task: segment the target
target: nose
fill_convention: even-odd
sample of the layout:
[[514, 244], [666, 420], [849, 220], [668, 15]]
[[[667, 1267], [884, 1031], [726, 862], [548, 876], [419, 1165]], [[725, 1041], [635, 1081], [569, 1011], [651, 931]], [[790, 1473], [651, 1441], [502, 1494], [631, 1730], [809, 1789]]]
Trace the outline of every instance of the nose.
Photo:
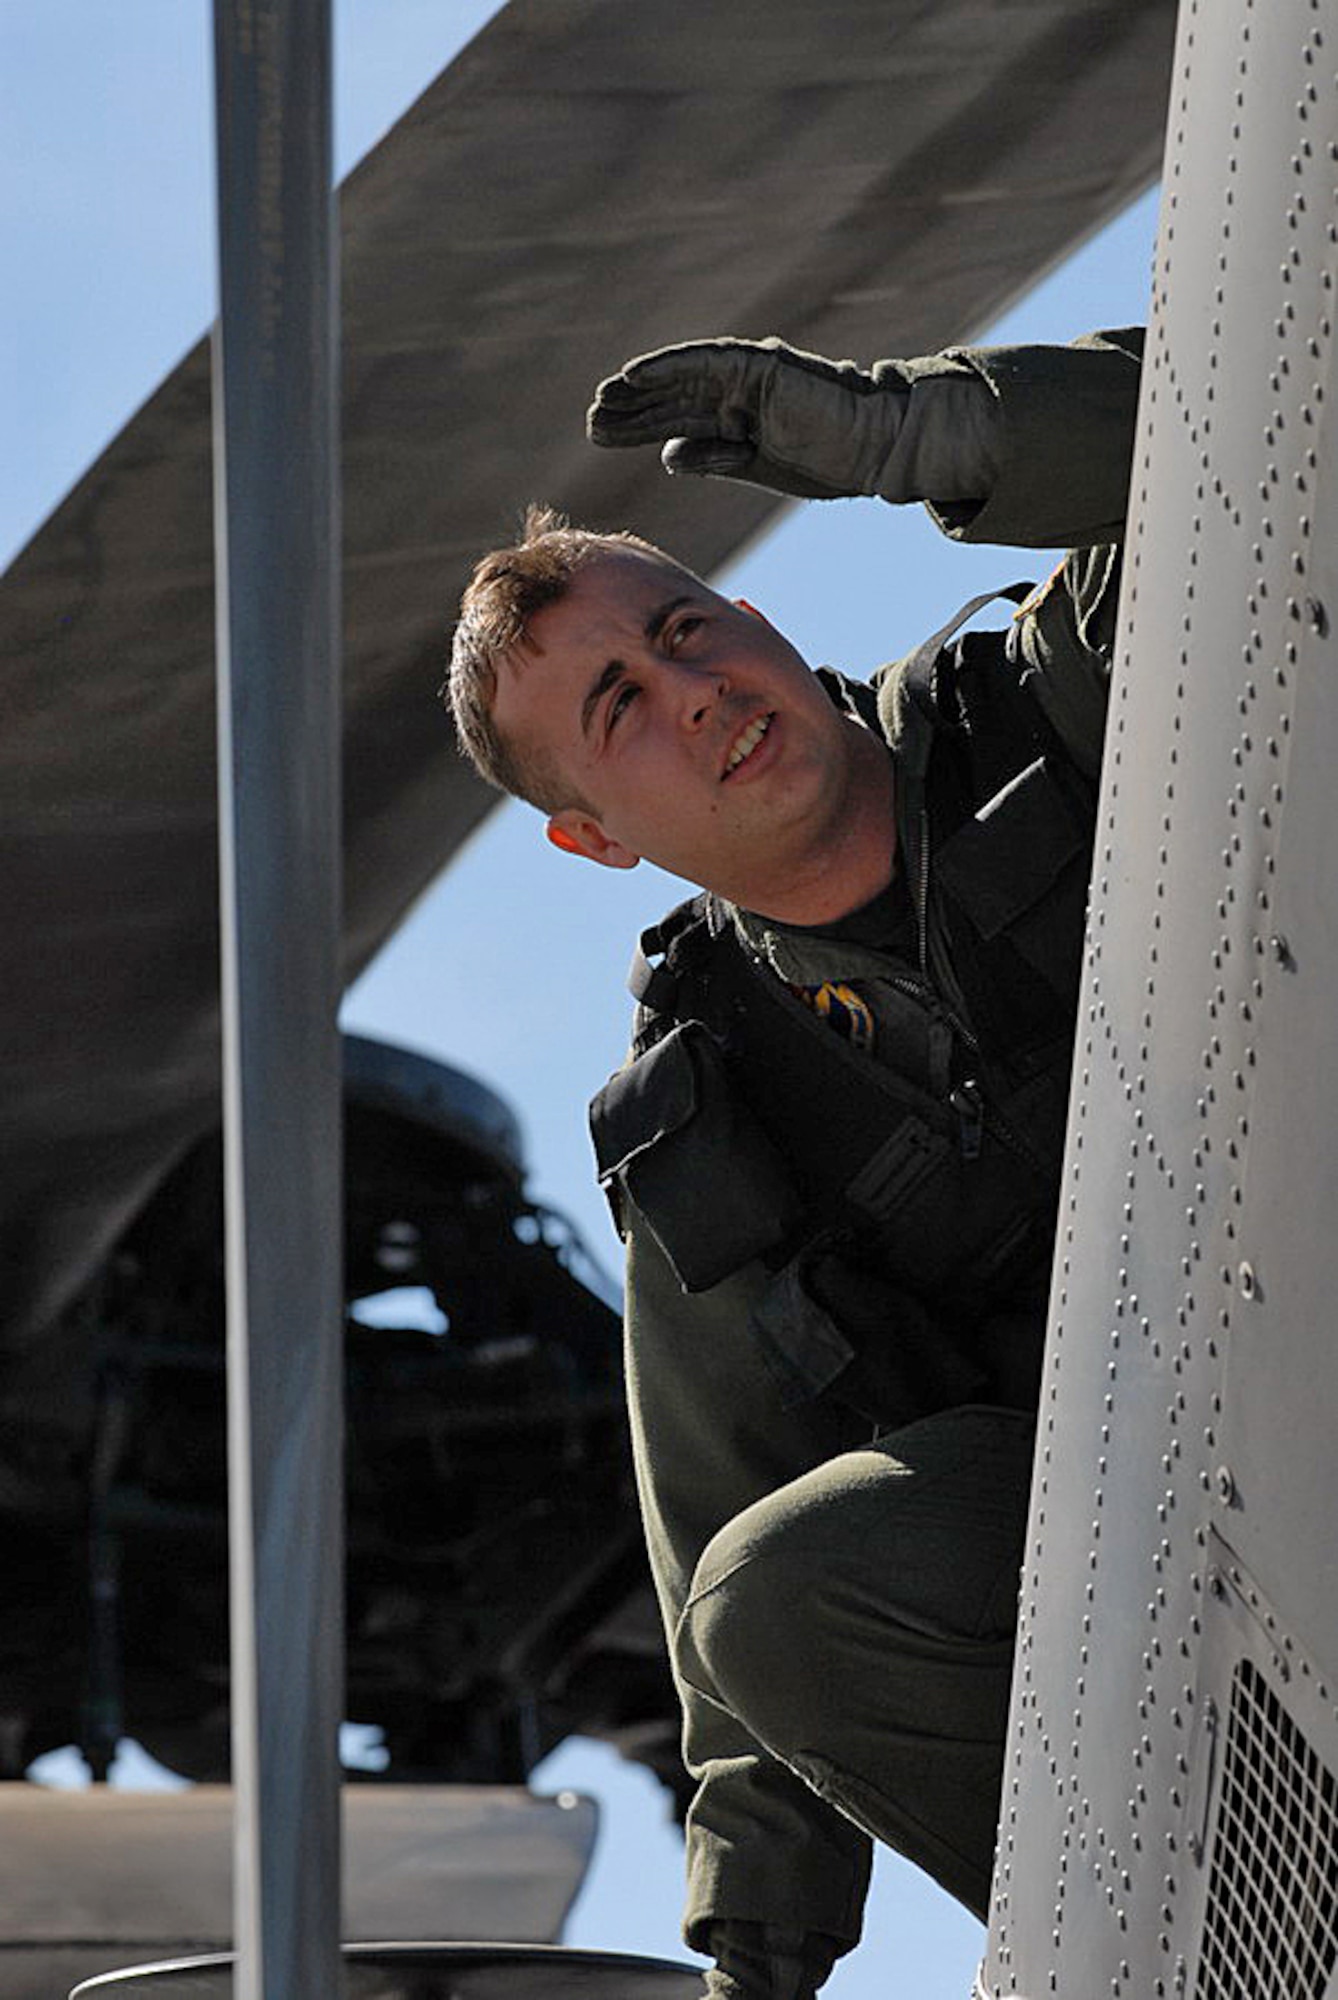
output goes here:
[[680, 713], [684, 726], [694, 731], [699, 730], [708, 723], [718, 705], [729, 692], [728, 677], [718, 668], [707, 668], [681, 661], [676, 667], [680, 676], [679, 687]]

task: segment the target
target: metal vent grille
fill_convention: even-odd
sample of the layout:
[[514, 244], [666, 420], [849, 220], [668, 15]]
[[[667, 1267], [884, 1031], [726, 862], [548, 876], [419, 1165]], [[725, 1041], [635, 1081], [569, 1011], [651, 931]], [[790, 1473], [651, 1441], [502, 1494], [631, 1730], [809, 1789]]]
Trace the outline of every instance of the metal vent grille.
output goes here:
[[1235, 1669], [1195, 2000], [1322, 2000], [1338, 1951], [1338, 1784], [1250, 1659], [1242, 1659]]

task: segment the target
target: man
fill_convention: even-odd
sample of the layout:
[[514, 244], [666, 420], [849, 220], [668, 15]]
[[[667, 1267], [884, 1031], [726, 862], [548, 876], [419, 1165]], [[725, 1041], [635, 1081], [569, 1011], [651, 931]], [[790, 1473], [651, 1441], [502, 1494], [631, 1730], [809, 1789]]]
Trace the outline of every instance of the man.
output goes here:
[[628, 1248], [628, 1390], [647, 1537], [684, 1708], [686, 1758], [700, 1786], [688, 1821], [688, 1942], [715, 1958], [707, 1989], [721, 2000], [807, 2000], [858, 1934], [872, 1836], [898, 1846], [983, 1917], [988, 1899], [1041, 1348], [1141, 342], [1118, 333], [1065, 348], [968, 350], [861, 371], [770, 342], [700, 341], [641, 358], [599, 388], [590, 433], [604, 447], [661, 443], [667, 471], [742, 477], [790, 494], [922, 499], [955, 539], [1070, 546], [1073, 554], [1000, 633], [945, 631], [864, 687], [809, 667], [768, 624], [634, 537], [593, 537], [538, 516], [520, 546], [483, 559], [466, 594], [453, 652], [451, 699], [462, 741], [483, 773], [542, 808], [557, 845], [606, 867], [631, 867], [644, 854], [708, 891], [643, 939], [634, 1052], [592, 1109], [597, 1154]]

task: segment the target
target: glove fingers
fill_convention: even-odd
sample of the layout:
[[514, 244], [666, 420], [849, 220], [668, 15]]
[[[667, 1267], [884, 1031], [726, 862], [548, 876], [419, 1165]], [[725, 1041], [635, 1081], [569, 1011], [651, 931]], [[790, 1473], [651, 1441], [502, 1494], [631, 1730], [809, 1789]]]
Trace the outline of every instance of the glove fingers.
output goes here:
[[688, 396], [711, 392], [712, 385], [735, 382], [745, 373], [764, 370], [771, 358], [771, 350], [759, 343], [727, 338], [692, 341], [669, 346], [629, 359], [619, 371], [599, 384], [596, 398], [617, 403], [681, 387]]
[[[590, 412], [591, 433], [598, 439], [603, 430], [622, 430], [633, 425], [671, 424], [676, 416], [713, 415], [722, 397], [714, 378], [697, 368], [683, 368], [654, 356], [629, 364], [624, 371], [599, 383]], [[662, 437], [672, 433], [660, 431]]]
[[610, 445], [638, 444], [674, 438], [721, 435], [739, 442], [751, 436], [769, 357], [745, 342], [697, 342], [658, 351], [629, 362], [622, 371], [600, 383], [587, 418], [588, 433], [594, 443]]
[[909, 391], [899, 378], [876, 379], [849, 362], [834, 363], [771, 339], [760, 343], [726, 337], [667, 347], [639, 357], [600, 384], [587, 419], [589, 436], [596, 445], [623, 447], [658, 443], [667, 472], [733, 477], [788, 495], [823, 498], [876, 491], [896, 440]]
[[639, 407], [648, 397], [653, 398], [681, 383], [694, 380], [699, 370], [678, 359], [680, 350], [662, 350], [655, 353], [629, 360], [620, 371], [600, 382], [596, 390], [596, 403], [613, 408]]

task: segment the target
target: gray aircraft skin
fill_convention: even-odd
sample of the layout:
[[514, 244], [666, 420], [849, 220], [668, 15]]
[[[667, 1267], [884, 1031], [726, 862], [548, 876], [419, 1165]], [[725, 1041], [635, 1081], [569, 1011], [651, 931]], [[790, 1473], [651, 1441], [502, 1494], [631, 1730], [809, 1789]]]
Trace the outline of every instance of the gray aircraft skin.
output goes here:
[[980, 1999], [1330, 2000], [1338, 1990], [1338, 1542], [1334, 1532], [1338, 1373], [1331, 1321], [1338, 1292], [1338, 1124], [1331, 1092], [1338, 965], [1338, 865], [1333, 834], [1338, 741], [1338, 446], [1334, 404], [1338, 10], [1330, 0], [1189, 0], [1181, 12], [1116, 678], [1102, 800], [991, 1928]]

